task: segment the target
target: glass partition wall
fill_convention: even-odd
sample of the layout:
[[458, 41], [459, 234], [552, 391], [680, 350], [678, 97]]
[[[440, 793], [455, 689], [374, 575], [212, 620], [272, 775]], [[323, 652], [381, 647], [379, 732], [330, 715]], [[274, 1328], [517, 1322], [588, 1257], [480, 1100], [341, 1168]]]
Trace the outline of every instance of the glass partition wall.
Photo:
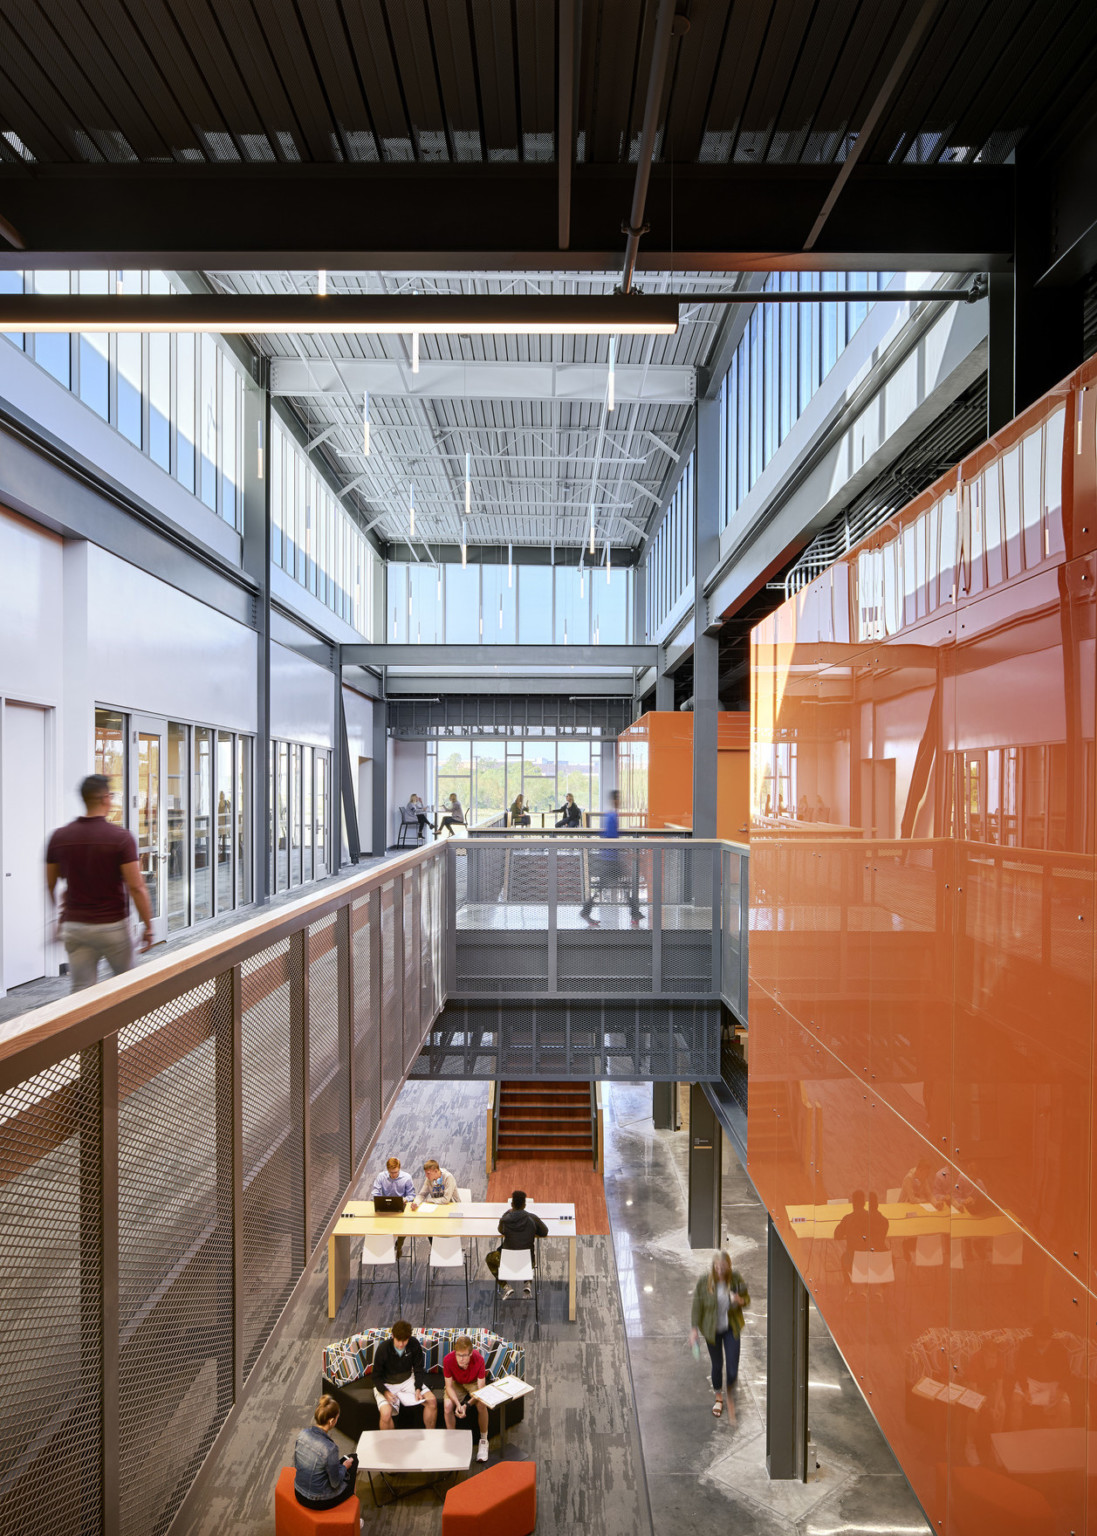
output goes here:
[[272, 893], [282, 892], [328, 875], [328, 834], [330, 755], [329, 750], [298, 743], [276, 741], [271, 744], [271, 812], [270, 873]]
[[523, 565], [496, 560], [489, 563], [406, 564], [392, 561], [386, 564], [387, 594], [383, 640], [400, 644], [629, 644], [632, 640], [632, 569], [621, 566]]
[[455, 791], [471, 825], [481, 825], [503, 814], [521, 792], [531, 814], [551, 812], [560, 806], [569, 791], [584, 813], [600, 809], [600, 738], [549, 739], [479, 738], [475, 739], [441, 737], [436, 739], [436, 804], [441, 804]]

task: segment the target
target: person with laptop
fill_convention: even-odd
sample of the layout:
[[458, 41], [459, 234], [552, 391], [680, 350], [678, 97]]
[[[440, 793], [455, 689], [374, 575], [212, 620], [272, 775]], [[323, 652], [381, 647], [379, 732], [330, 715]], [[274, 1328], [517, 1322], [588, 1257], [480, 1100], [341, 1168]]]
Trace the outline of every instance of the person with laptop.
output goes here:
[[[504, 1212], [498, 1223], [498, 1229], [503, 1239], [499, 1249], [493, 1250], [485, 1256], [485, 1264], [495, 1278], [496, 1284], [502, 1288], [502, 1300], [507, 1300], [514, 1294], [513, 1287], [498, 1278], [501, 1249], [516, 1250], [530, 1250], [531, 1265], [534, 1261], [533, 1252], [536, 1239], [548, 1236], [548, 1228], [539, 1217], [526, 1210], [527, 1194], [520, 1189], [512, 1192], [510, 1208]], [[526, 1282], [523, 1295], [527, 1298], [532, 1295], [530, 1283]]]
[[[411, 1175], [403, 1171], [398, 1156], [387, 1159], [385, 1171], [376, 1177], [370, 1196], [375, 1202], [375, 1212], [401, 1212], [405, 1204], [415, 1199], [415, 1187]], [[405, 1236], [401, 1235], [396, 1238], [395, 1248], [397, 1256], [401, 1255], [405, 1240]], [[382, 1206], [376, 1205], [379, 1198], [387, 1203]], [[396, 1201], [404, 1202], [397, 1205]]]
[[421, 1343], [415, 1338], [410, 1324], [401, 1318], [392, 1325], [390, 1338], [382, 1341], [375, 1350], [372, 1371], [372, 1379], [382, 1430], [392, 1429], [402, 1407], [422, 1406], [424, 1428], [434, 1428], [437, 1416], [437, 1399], [427, 1384], [425, 1355]]

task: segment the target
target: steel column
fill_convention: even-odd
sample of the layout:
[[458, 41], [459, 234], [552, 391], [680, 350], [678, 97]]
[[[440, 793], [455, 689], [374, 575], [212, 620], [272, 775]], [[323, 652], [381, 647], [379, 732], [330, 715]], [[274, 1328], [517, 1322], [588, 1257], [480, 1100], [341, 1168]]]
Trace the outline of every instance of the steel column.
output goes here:
[[[675, 685], [673, 675], [666, 674], [660, 670], [657, 675], [655, 694], [655, 707], [657, 711], [669, 712], [675, 709]], [[664, 654], [661, 649], [660, 656]]]
[[653, 1121], [655, 1130], [678, 1130], [676, 1111], [677, 1084], [672, 1082], [653, 1082]]
[[387, 850], [389, 838], [388, 814], [387, 747], [388, 738], [385, 702], [383, 698], [374, 701], [372, 707], [372, 767], [371, 784], [373, 800], [372, 813], [372, 854], [383, 855]]
[[700, 1084], [692, 1083], [690, 1089], [689, 1158], [688, 1177], [688, 1235], [691, 1249], [715, 1249], [720, 1247], [722, 1167], [722, 1133], [720, 1125]]
[[807, 1480], [808, 1294], [771, 1218], [768, 1227], [766, 1459], [770, 1480]]
[[244, 397], [244, 464], [242, 561], [245, 572], [257, 583], [258, 591], [255, 601], [257, 702], [255, 743], [253, 755], [252, 826], [253, 891], [256, 906], [265, 905], [271, 894], [270, 862], [272, 778], [270, 751], [271, 563], [271, 437], [272, 419], [268, 360], [257, 359], [258, 379], [248, 382]]
[[716, 635], [707, 633], [709, 617], [703, 584], [719, 562], [720, 416], [719, 400], [698, 401], [695, 490], [693, 701], [693, 836], [714, 839], [717, 835], [717, 763], [719, 642]]
[[1014, 334], [1015, 278], [1013, 273], [990, 273], [989, 278], [988, 307], [988, 405], [987, 436], [992, 436], [1014, 416], [1014, 366], [1015, 338]]

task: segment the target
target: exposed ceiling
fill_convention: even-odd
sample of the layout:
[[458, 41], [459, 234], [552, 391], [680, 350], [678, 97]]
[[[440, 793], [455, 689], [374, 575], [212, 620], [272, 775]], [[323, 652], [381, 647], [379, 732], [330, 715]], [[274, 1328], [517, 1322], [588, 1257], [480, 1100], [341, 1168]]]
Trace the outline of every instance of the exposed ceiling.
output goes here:
[[[682, 305], [678, 335], [615, 337], [615, 409], [608, 410], [609, 338], [578, 336], [422, 336], [419, 345], [420, 372], [412, 372], [412, 341], [406, 336], [266, 336], [252, 340], [268, 357], [304, 362], [273, 369], [288, 381], [284, 397], [331, 474], [380, 540], [396, 547], [409, 541], [411, 489], [414, 485], [416, 557], [431, 559], [437, 545], [458, 546], [464, 520], [465, 455], [470, 454], [471, 508], [466, 534], [470, 545], [559, 545], [573, 553], [587, 542], [593, 503], [598, 562], [607, 539], [617, 551], [638, 549], [660, 506], [689, 431], [694, 369], [707, 363], [729, 311], [702, 302], [711, 278], [673, 276], [674, 291], [698, 290], [698, 303]], [[612, 293], [617, 273], [584, 274], [573, 278], [518, 272], [474, 279], [457, 274], [358, 274], [328, 273], [328, 292]], [[218, 273], [206, 274], [219, 290], [278, 293], [315, 291], [316, 273]], [[576, 398], [546, 398], [545, 377], [573, 374], [579, 366], [586, 372]], [[370, 454], [364, 454], [362, 378], [370, 378]], [[645, 291], [656, 292], [673, 282], [668, 273], [645, 281]], [[370, 375], [361, 365], [381, 358], [391, 365]]]

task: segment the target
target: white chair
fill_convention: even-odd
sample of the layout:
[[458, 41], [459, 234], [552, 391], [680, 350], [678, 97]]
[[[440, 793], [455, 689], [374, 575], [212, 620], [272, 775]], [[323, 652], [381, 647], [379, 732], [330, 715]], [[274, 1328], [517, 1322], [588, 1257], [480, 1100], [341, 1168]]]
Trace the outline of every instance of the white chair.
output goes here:
[[854, 1253], [850, 1276], [852, 1284], [875, 1285], [893, 1283], [895, 1278], [891, 1252], [859, 1251]]
[[[457, 1187], [458, 1204], [463, 1207], [472, 1203], [473, 1198], [471, 1188]], [[479, 1269], [480, 1257], [479, 1239], [471, 1238], [470, 1243], [470, 1248], [473, 1255], [473, 1264], [475, 1269]]]
[[889, 1187], [886, 1192], [885, 1203], [890, 1204], [898, 1203], [901, 1191], [901, 1187]]
[[[499, 1250], [500, 1258], [498, 1278], [501, 1283], [513, 1285], [519, 1283], [532, 1285], [535, 1312], [535, 1319], [539, 1321], [536, 1273], [533, 1263], [533, 1251], [525, 1249], [509, 1250], [504, 1248]], [[493, 1332], [497, 1318], [500, 1287], [496, 1286], [493, 1307]]]
[[915, 1241], [914, 1262], [914, 1267], [936, 1267], [944, 1264], [944, 1234], [936, 1233], [917, 1237]]
[[[368, 1266], [373, 1268], [392, 1264], [396, 1265], [398, 1292], [398, 1315], [402, 1314], [402, 1281], [400, 1256], [397, 1252], [393, 1237], [387, 1234], [375, 1234], [363, 1236], [359, 1267], [355, 1324], [357, 1328], [361, 1302], [363, 1267]], [[371, 1286], [377, 1281], [371, 1276]]]
[[426, 1324], [431, 1290], [431, 1274], [434, 1269], [463, 1269], [466, 1298], [466, 1327], [470, 1326], [470, 1314], [468, 1278], [468, 1257], [461, 1237], [436, 1236], [431, 1246], [426, 1272], [424, 1291], [424, 1328]]

